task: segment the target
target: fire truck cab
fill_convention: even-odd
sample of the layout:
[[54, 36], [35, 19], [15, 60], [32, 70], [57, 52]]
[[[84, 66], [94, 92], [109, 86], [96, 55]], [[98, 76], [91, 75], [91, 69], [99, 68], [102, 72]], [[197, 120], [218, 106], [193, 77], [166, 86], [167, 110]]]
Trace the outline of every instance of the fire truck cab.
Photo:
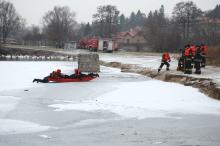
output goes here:
[[110, 39], [86, 39], [88, 40], [79, 41], [79, 47], [77, 48], [83, 48], [87, 49], [91, 51], [96, 51], [94, 52], [99, 51], [108, 52], [110, 53], [117, 49], [117, 46], [115, 41]]
[[99, 46], [98, 50], [106, 52], [110, 52], [110, 53], [114, 51], [115, 49], [116, 51], [115, 46], [115, 41], [108, 39], [100, 39], [99, 42]]

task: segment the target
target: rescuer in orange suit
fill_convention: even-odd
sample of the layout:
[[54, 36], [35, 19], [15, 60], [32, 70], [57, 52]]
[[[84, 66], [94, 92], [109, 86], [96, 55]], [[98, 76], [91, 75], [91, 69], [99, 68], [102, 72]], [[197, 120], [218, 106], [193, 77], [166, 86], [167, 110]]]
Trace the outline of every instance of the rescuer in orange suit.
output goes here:
[[33, 82], [35, 82], [40, 83], [38, 82], [44, 83], [48, 83], [49, 82], [49, 78], [54, 78], [52, 79], [61, 78], [69, 78], [69, 76], [67, 75], [62, 74], [60, 69], [56, 69], [58, 70], [52, 72], [51, 74], [50, 72], [50, 75], [45, 77], [42, 79], [34, 79]]
[[66, 76], [62, 74], [60, 69], [57, 69], [56, 74], [56, 76], [62, 78]]
[[162, 56], [162, 59], [161, 64], [158, 70], [158, 74], [160, 72], [164, 65], [168, 66], [167, 67], [166, 70], [169, 71], [170, 64], [168, 63], [171, 62], [170, 56], [168, 52], [164, 52]]
[[195, 67], [194, 60], [194, 59], [196, 55], [196, 46], [193, 44], [191, 44], [190, 47], [192, 54], [191, 58], [192, 56], [192, 68], [194, 68]]
[[66, 75], [62, 74], [60, 69], [56, 69], [58, 70], [52, 72], [50, 77], [53, 78], [62, 78], [66, 77]]
[[187, 45], [185, 49], [184, 54], [185, 59], [184, 60], [184, 67], [185, 65], [184, 73], [187, 74], [192, 74], [192, 50], [190, 46], [191, 45]]
[[201, 47], [197, 45], [196, 47], [197, 47], [196, 55], [195, 56], [194, 60], [195, 74], [201, 74], [201, 70], [202, 58], [201, 51]]
[[196, 52], [196, 46], [195, 45], [191, 45], [190, 47], [192, 52], [192, 57], [194, 58], [196, 54], [197, 50]]
[[206, 56], [208, 49], [208, 48], [205, 44], [201, 44], [200, 48], [201, 48], [202, 62], [202, 67], [205, 67], [206, 65]]
[[54, 72], [50, 73], [50, 75], [45, 77], [42, 79], [36, 79], [36, 77], [33, 81], [33, 84], [35, 82], [40, 83], [38, 82], [43, 83], [48, 83], [49, 82], [48, 78], [56, 78], [57, 76], [56, 75], [56, 71], [52, 71]]
[[80, 69], [75, 69], [74, 72], [75, 73], [69, 76], [71, 78], [79, 78], [85, 75], [81, 73]]

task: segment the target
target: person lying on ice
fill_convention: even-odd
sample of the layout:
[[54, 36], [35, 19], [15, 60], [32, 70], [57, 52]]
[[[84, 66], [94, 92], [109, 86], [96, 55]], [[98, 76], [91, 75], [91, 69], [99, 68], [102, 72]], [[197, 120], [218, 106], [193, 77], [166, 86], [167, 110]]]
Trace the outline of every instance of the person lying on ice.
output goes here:
[[162, 59], [161, 64], [158, 70], [158, 74], [160, 72], [164, 65], [168, 66], [166, 68], [167, 71], [169, 71], [170, 64], [168, 63], [171, 62], [170, 56], [168, 52], [164, 52], [162, 56]]
[[75, 73], [69, 76], [71, 78], [78, 78], [83, 77], [84, 74], [81, 73], [80, 69], [75, 69], [74, 72]]
[[74, 72], [74, 74], [70, 75], [69, 78], [81, 78], [87, 76], [95, 77], [99, 77], [99, 75], [95, 73], [89, 73], [88, 75], [84, 74], [79, 70], [81, 69], [75, 69]]
[[49, 76], [45, 77], [42, 79], [35, 79], [34, 78], [33, 83], [35, 82], [40, 83], [38, 82], [44, 83], [48, 83], [49, 82], [48, 78], [65, 78], [69, 76], [62, 74], [60, 69], [55, 70], [57, 71], [53, 71], [52, 74], [51, 72]]
[[33, 82], [35, 82], [39, 83], [39, 82], [43, 83], [47, 83], [51, 80], [49, 79], [83, 79], [83, 77], [88, 77], [88, 76], [96, 78], [97, 77], [99, 77], [99, 75], [95, 73], [91, 73], [87, 75], [82, 73], [81, 72], [79, 69], [75, 69], [75, 73], [69, 76], [64, 74], [62, 74], [60, 69], [56, 70], [58, 71], [53, 71], [50, 75], [42, 79], [34, 79]]

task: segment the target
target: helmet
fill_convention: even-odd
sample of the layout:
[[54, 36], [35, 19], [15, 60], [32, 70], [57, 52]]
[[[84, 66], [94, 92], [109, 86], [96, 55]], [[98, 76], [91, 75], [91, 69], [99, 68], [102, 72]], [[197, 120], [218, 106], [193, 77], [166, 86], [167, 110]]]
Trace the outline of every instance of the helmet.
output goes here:
[[75, 73], [77, 74], [80, 73], [80, 69], [75, 69]]
[[59, 69], [57, 69], [57, 73], [61, 73], [61, 70]]
[[76, 69], [73, 71], [78, 72], [79, 69]]

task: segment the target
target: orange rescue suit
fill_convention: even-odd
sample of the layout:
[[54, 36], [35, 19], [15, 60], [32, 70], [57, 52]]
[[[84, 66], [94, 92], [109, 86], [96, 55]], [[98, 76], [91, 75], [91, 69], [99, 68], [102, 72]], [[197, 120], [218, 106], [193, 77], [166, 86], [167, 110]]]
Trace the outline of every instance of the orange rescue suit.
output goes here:
[[192, 51], [190, 47], [187, 47], [185, 50], [184, 54], [187, 58], [188, 57], [192, 54]]
[[202, 55], [203, 54], [207, 54], [208, 48], [206, 45], [202, 45], [201, 48]]
[[52, 78], [57, 78], [57, 72], [55, 71], [53, 71], [51, 75]]
[[165, 52], [163, 55], [162, 60], [168, 62], [166, 61], [170, 61], [170, 59], [171, 61], [170, 56], [168, 52]]
[[196, 50], [197, 52], [196, 46], [192, 45], [191, 47], [192, 55], [195, 56], [196, 54]]
[[81, 73], [80, 69], [75, 69], [75, 73], [76, 75], [80, 75]]

